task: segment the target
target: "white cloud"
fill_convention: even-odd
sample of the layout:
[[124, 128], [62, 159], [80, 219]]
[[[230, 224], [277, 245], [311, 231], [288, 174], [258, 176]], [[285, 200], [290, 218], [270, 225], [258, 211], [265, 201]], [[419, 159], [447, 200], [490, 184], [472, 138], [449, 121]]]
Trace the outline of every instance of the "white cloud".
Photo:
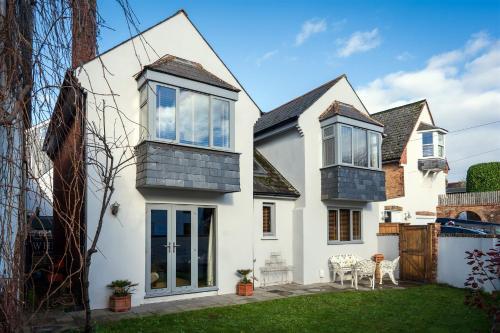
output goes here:
[[259, 68], [262, 64], [263, 63], [269, 60], [273, 57], [278, 53], [278, 50], [274, 50], [267, 52], [260, 57], [258, 59], [257, 57], [256, 64]]
[[339, 40], [337, 41], [341, 48], [338, 52], [339, 57], [347, 57], [355, 53], [359, 53], [368, 51], [377, 47], [381, 44], [381, 39], [377, 28], [372, 29], [374, 30], [363, 32], [359, 31], [355, 32], [346, 40]]
[[[371, 112], [375, 112], [420, 99], [426, 98], [428, 102], [436, 124], [451, 131], [477, 125], [500, 120], [500, 50], [500, 40], [493, 40], [485, 33], [474, 34], [461, 48], [431, 57], [423, 68], [411, 72], [401, 71], [388, 74], [369, 83], [358, 90], [360, 96]], [[468, 166], [483, 161], [500, 160], [500, 150], [480, 155], [476, 154], [500, 147], [500, 123], [497, 123], [447, 135], [447, 156], [451, 170], [449, 176], [450, 180], [457, 180], [465, 177]]]
[[302, 45], [304, 42], [312, 36], [319, 33], [326, 31], [327, 27], [326, 21], [323, 19], [311, 19], [303, 23], [301, 30], [297, 35], [295, 41], [295, 45], [298, 46]]

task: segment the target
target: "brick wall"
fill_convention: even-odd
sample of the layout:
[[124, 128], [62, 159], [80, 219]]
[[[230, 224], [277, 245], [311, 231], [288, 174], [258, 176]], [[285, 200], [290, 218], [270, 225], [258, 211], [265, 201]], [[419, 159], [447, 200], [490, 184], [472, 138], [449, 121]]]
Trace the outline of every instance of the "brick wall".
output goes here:
[[402, 197], [405, 195], [404, 190], [404, 168], [397, 163], [391, 163], [382, 165], [385, 172], [385, 181], [386, 195], [387, 199], [397, 198], [398, 197]]
[[471, 211], [475, 213], [485, 222], [500, 223], [500, 204], [490, 204], [488, 205], [472, 205], [450, 206], [437, 206], [437, 218], [457, 218], [459, 213], [466, 211]]

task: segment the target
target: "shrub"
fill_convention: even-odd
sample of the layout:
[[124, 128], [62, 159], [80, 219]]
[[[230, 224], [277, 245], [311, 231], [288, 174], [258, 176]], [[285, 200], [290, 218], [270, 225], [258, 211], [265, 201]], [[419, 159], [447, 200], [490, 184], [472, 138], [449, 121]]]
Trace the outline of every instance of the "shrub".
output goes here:
[[496, 191], [500, 191], [500, 162], [491, 162], [489, 163], [483, 163], [474, 165], [470, 167], [467, 172], [467, 181], [466, 185], [467, 189], [467, 192], [475, 192]]

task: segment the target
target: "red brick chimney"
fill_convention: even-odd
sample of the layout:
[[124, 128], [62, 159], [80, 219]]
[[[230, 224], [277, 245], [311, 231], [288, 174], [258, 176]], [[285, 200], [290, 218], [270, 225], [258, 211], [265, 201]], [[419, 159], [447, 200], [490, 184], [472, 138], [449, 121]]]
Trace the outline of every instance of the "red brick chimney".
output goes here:
[[97, 31], [96, 12], [96, 0], [72, 0], [72, 68], [75, 68], [95, 57], [96, 53], [96, 35]]

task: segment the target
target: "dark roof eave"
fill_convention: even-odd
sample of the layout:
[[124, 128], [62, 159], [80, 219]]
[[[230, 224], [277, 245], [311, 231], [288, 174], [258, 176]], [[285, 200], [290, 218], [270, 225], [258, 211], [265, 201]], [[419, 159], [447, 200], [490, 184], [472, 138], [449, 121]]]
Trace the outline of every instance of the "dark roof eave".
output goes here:
[[300, 194], [281, 193], [271, 192], [255, 192], [254, 190], [254, 196], [266, 196], [281, 197], [292, 198], [296, 198], [300, 197]]
[[236, 92], [240, 92], [242, 90], [240, 89], [235, 87], [231, 88], [220, 85], [209, 83], [184, 76], [179, 75], [171, 73], [166, 71], [162, 71], [161, 69], [153, 68], [148, 65], [146, 65], [139, 73], [135, 75], [136, 82], [140, 77], [141, 77], [146, 70], [154, 71], [155, 72], [166, 74], [177, 77], [197, 82], [204, 84], [210, 85], [218, 88]]

